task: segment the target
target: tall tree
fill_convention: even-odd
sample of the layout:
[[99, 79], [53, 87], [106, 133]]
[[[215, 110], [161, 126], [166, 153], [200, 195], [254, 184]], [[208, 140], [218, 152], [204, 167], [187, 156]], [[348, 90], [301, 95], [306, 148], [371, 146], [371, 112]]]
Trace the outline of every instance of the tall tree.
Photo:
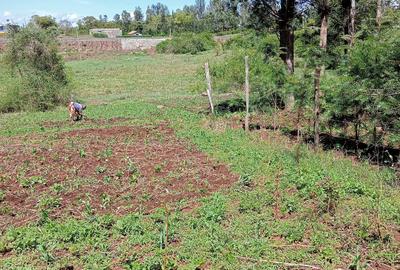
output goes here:
[[[270, 26], [272, 21], [274, 21], [278, 27], [280, 50], [280, 57], [285, 64], [290, 75], [294, 73], [294, 28], [293, 24], [296, 14], [296, 4], [295, 0], [279, 0], [275, 1], [265, 0], [252, 0], [252, 11], [256, 18], [257, 23], [266, 26]], [[290, 93], [287, 98], [286, 103], [286, 108], [290, 110], [294, 107], [294, 94]], [[300, 5], [305, 5], [305, 3], [297, 3]]]
[[129, 33], [127, 32], [131, 31], [131, 25], [132, 19], [130, 13], [125, 10], [123, 10], [121, 14], [121, 17], [122, 31], [124, 34]]
[[196, 10], [196, 14], [198, 19], [202, 19], [204, 16], [206, 8], [206, 5], [205, 0], [196, 0], [196, 5], [195, 3]]
[[[319, 135], [320, 131], [320, 116], [321, 110], [320, 106], [321, 92], [320, 85], [321, 77], [321, 73], [324, 67], [323, 61], [326, 59], [318, 59], [314, 75], [314, 139], [315, 147], [319, 147], [320, 139]], [[320, 53], [324, 58], [327, 47], [328, 31], [328, 18], [330, 11], [329, 0], [317, 0], [317, 5], [318, 13], [320, 17], [321, 24], [320, 29], [320, 39], [319, 46], [322, 52]]]
[[134, 21], [138, 22], [142, 22], [144, 18], [144, 16], [140, 7], [139, 6], [135, 8], [134, 13]]
[[119, 23], [120, 23], [121, 19], [121, 16], [119, 14], [115, 14], [113, 18], [114, 22]]
[[378, 28], [378, 32], [379, 31], [381, 27], [382, 13], [382, 0], [377, 0], [377, 6], [376, 19], [376, 23]]

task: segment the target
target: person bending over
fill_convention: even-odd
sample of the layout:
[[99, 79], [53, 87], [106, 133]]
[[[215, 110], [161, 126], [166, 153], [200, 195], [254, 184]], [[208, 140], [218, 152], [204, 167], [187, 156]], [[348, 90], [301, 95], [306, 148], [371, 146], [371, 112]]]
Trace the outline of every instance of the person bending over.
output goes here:
[[70, 115], [70, 119], [74, 120], [72, 121], [77, 121], [82, 120], [83, 116], [83, 110], [87, 109], [86, 108], [86, 105], [75, 102], [70, 102], [68, 106], [69, 113]]

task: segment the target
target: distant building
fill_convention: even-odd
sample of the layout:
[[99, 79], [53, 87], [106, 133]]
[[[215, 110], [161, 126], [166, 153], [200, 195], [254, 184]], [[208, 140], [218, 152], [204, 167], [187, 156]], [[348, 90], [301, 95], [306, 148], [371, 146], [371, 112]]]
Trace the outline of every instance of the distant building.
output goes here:
[[115, 38], [119, 36], [122, 36], [122, 31], [118, 28], [97, 28], [95, 29], [90, 29], [90, 35], [93, 35], [95, 33], [101, 33], [106, 34], [108, 38]]

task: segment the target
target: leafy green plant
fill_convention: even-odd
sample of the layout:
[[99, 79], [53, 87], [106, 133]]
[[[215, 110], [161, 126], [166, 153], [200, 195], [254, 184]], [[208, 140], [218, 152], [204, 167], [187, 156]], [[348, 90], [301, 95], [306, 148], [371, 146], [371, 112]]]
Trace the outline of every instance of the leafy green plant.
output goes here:
[[23, 188], [31, 188], [38, 184], [44, 184], [46, 183], [46, 179], [40, 176], [32, 176], [30, 177], [20, 177], [19, 176], [18, 181]]
[[111, 201], [111, 197], [108, 194], [104, 193], [103, 194], [102, 193], [100, 197], [101, 199], [101, 204], [102, 208], [106, 208], [110, 205]]
[[105, 33], [96, 32], [92, 34], [93, 37], [98, 38], [108, 38], [108, 35]]
[[161, 164], [157, 164], [156, 166], [155, 164], [154, 170], [156, 173], [160, 173], [162, 170], [162, 165]]
[[96, 171], [98, 174], [102, 174], [106, 172], [107, 170], [107, 168], [102, 166], [98, 166], [96, 167]]
[[82, 158], [86, 157], [86, 153], [84, 149], [80, 149], [79, 152], [80, 157]]
[[5, 191], [0, 189], [0, 202], [3, 202], [5, 200], [6, 192]]
[[199, 216], [207, 221], [216, 222], [220, 222], [225, 218], [226, 208], [226, 199], [222, 194], [216, 193], [210, 197], [203, 200], [203, 206], [198, 210], [199, 214]]
[[5, 97], [0, 101], [0, 111], [4, 112], [8, 112], [24, 110], [37, 111], [45, 111], [53, 108], [59, 105], [66, 103], [69, 95], [67, 74], [65, 68], [63, 60], [58, 52], [56, 35], [48, 31], [33, 25], [29, 25], [15, 32], [11, 32], [5, 56], [5, 60], [9, 67], [15, 78], [10, 86], [7, 90]]
[[60, 183], [57, 183], [52, 186], [52, 190], [57, 194], [58, 194], [62, 193], [65, 189], [65, 186], [64, 185]]
[[47, 209], [56, 208], [61, 206], [61, 202], [60, 198], [52, 196], [45, 196], [40, 199], [39, 204], [38, 204], [41, 209]]
[[212, 49], [215, 45], [215, 41], [213, 39], [211, 34], [204, 33], [202, 34], [185, 33], [168, 40], [164, 41], [157, 45], [157, 52], [161, 53], [184, 54], [190, 53], [191, 54], [197, 54], [197, 53]]

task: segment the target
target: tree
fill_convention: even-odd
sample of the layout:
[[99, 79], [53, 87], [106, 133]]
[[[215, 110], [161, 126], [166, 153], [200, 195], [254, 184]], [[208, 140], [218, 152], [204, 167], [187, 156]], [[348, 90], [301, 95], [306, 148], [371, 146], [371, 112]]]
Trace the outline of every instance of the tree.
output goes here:
[[16, 32], [11, 32], [5, 55], [6, 62], [10, 70], [14, 75], [14, 87], [9, 89], [6, 98], [2, 102], [0, 109], [7, 112], [21, 110], [44, 111], [50, 109], [67, 101], [68, 95], [67, 85], [68, 81], [67, 76], [62, 58], [58, 53], [58, 42], [56, 37], [52, 31], [44, 29], [33, 24], [22, 28]]
[[[271, 21], [275, 20], [278, 29], [280, 46], [281, 50], [280, 56], [283, 62], [285, 63], [290, 74], [294, 74], [294, 28], [293, 23], [296, 16], [296, 4], [294, 0], [281, 0], [277, 1], [259, 0], [253, 0], [252, 7], [253, 14], [257, 17], [257, 23], [265, 27], [271, 25]], [[294, 97], [293, 93], [290, 93], [287, 99], [286, 106], [290, 111], [294, 105]], [[299, 3], [297, 4], [305, 6], [305, 3]]]
[[89, 32], [90, 29], [96, 28], [99, 26], [99, 22], [95, 17], [91, 16], [87, 16], [78, 21], [78, 27], [81, 31], [88, 32]]
[[[321, 73], [324, 68], [323, 61], [325, 59], [318, 59], [321, 60], [317, 64], [315, 69], [314, 78], [314, 141], [315, 147], [319, 147], [320, 137], [319, 139], [320, 127], [320, 123], [321, 103], [320, 105], [321, 93], [320, 85], [321, 77]], [[330, 11], [329, 0], [317, 0], [316, 5], [317, 5], [318, 13], [320, 17], [321, 24], [320, 29], [320, 39], [319, 46], [321, 50], [320, 58], [325, 56], [326, 48], [327, 50], [328, 26], [328, 18]]]
[[376, 19], [376, 23], [378, 28], [378, 32], [379, 31], [381, 27], [382, 15], [382, 0], [377, 0], [377, 4]]
[[198, 19], [202, 19], [204, 16], [206, 8], [205, 0], [196, 0], [195, 8], [196, 10], [196, 15]]
[[44, 16], [32, 15], [30, 23], [31, 23], [39, 27], [44, 29], [48, 29], [52, 27], [55, 28], [59, 27], [58, 26], [58, 25], [54, 18], [50, 16]]
[[126, 34], [131, 31], [131, 27], [132, 19], [130, 13], [125, 10], [123, 10], [121, 15], [121, 19], [122, 31], [125, 35]]
[[73, 27], [72, 28], [72, 23], [68, 20], [64, 19], [66, 20], [61, 20], [59, 23], [59, 28], [64, 32], [62, 33], [66, 34], [70, 31], [71, 31]]
[[134, 13], [134, 21], [138, 22], [142, 22], [144, 18], [144, 16], [140, 7], [139, 6], [135, 8]]
[[121, 16], [119, 14], [115, 14], [113, 18], [113, 21], [117, 23], [120, 23], [121, 21]]

